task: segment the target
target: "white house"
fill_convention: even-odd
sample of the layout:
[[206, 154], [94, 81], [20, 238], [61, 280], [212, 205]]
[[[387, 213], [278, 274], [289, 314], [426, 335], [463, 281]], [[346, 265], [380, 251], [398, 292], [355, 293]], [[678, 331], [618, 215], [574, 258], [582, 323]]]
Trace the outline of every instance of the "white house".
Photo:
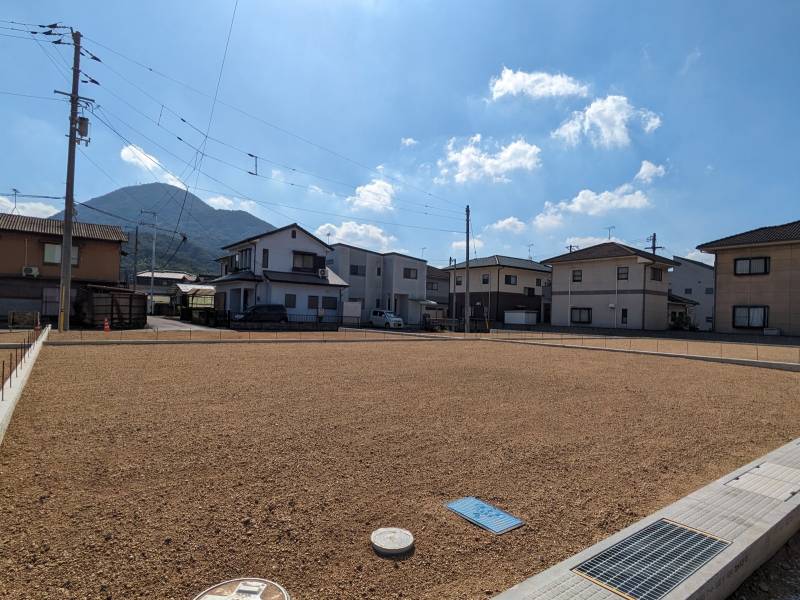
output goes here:
[[693, 301], [697, 303], [690, 313], [693, 324], [700, 330], [710, 331], [713, 327], [714, 293], [714, 267], [707, 264], [680, 256], [673, 256], [673, 260], [677, 263], [670, 274], [670, 291], [674, 294]]
[[360, 302], [362, 307], [362, 320], [368, 320], [370, 311], [376, 308], [392, 310], [408, 324], [420, 324], [422, 311], [426, 308], [426, 280], [427, 264], [425, 260], [394, 252], [381, 253], [342, 243], [332, 244], [333, 252], [327, 256], [327, 265], [346, 279], [348, 287], [343, 293], [344, 299], [353, 302]]
[[551, 258], [542, 262], [552, 266], [552, 324], [562, 326], [587, 326], [609, 328], [664, 330], [668, 328], [669, 268], [678, 265], [675, 261], [616, 242], [607, 242]]
[[289, 315], [300, 315], [334, 317], [340, 315], [343, 292], [347, 289], [347, 283], [326, 264], [326, 254], [332, 251], [331, 247], [294, 222], [284, 227], [236, 242], [222, 248], [229, 253], [217, 260], [221, 263], [221, 276], [211, 282], [216, 288], [215, 305], [218, 310], [228, 310], [235, 313], [255, 304], [281, 304], [285, 306]]

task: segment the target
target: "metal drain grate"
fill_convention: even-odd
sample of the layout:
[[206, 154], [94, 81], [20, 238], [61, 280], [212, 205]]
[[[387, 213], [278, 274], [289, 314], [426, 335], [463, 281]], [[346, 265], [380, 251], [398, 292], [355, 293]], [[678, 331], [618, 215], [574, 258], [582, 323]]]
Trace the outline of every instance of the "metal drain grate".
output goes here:
[[653, 523], [610, 547], [574, 568], [574, 572], [619, 595], [634, 600], [658, 600], [727, 547], [731, 543], [701, 532], [664, 519]]

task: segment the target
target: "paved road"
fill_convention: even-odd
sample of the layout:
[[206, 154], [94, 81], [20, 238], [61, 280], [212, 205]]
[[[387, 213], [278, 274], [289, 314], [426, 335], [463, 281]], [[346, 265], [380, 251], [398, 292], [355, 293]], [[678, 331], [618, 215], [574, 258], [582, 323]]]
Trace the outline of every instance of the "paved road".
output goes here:
[[175, 319], [155, 316], [148, 316], [148, 326], [152, 328], [156, 328], [160, 331], [189, 330], [202, 330], [207, 331], [216, 329], [205, 326], [193, 324]]

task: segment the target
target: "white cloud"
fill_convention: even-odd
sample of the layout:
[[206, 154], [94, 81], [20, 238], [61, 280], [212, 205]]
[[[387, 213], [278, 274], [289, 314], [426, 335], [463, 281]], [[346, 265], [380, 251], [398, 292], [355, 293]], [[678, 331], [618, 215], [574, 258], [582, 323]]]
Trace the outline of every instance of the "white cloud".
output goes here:
[[[472, 253], [473, 250], [478, 250], [482, 249], [485, 245], [484, 241], [480, 237], [476, 237], [470, 241], [470, 252]], [[466, 247], [466, 240], [459, 240], [451, 243], [451, 249], [456, 250], [465, 251]]]
[[564, 242], [564, 246], [570, 246], [568, 245], [576, 246], [579, 248], [584, 248], [608, 242], [615, 242], [625, 244], [627, 245], [625, 241], [613, 235], [611, 238], [598, 236], [573, 236], [568, 238]]
[[178, 187], [182, 189], [186, 189], [186, 185], [177, 177], [168, 171], [154, 156], [147, 153], [140, 147], [133, 144], [124, 145], [120, 152], [120, 156], [122, 160], [137, 167], [141, 170], [147, 172], [160, 181]]
[[698, 250], [693, 250], [683, 255], [684, 257], [693, 260], [701, 262], [713, 266], [715, 262], [715, 255], [713, 254], [704, 253]]
[[702, 53], [696, 48], [687, 55], [684, 61], [683, 65], [679, 71], [679, 75], [686, 75], [695, 63], [702, 57]]
[[526, 228], [526, 224], [515, 216], [511, 216], [500, 220], [487, 226], [487, 229], [498, 232], [504, 232], [517, 234], [522, 233]]
[[359, 223], [352, 221], [344, 221], [338, 226], [331, 223], [323, 224], [315, 230], [315, 236], [325, 239], [330, 232], [330, 243], [342, 242], [378, 251], [385, 252], [391, 250], [392, 245], [396, 242], [396, 238], [376, 225]]
[[648, 184], [652, 182], [654, 178], [664, 176], [666, 171], [663, 165], [657, 165], [647, 160], [643, 160], [640, 169], [634, 179]]
[[253, 213], [255, 211], [257, 206], [255, 202], [248, 200], [240, 200], [238, 209]]
[[457, 150], [454, 137], [449, 140], [446, 147], [447, 153], [446, 158], [438, 160], [439, 176], [434, 180], [437, 184], [446, 182], [451, 175], [456, 183], [462, 183], [479, 180], [486, 178], [494, 182], [509, 182], [507, 174], [515, 170], [523, 170], [532, 171], [539, 167], [541, 163], [539, 158], [540, 150], [538, 146], [528, 143], [521, 138], [505, 146], [501, 147], [493, 154], [479, 147], [482, 138], [480, 134], [476, 134], [468, 140], [467, 144]]
[[650, 205], [649, 199], [643, 191], [634, 189], [630, 184], [625, 184], [612, 191], [605, 191], [598, 193], [588, 189], [581, 190], [572, 200], [557, 203], [545, 202], [543, 211], [534, 217], [534, 225], [541, 230], [555, 228], [563, 224], [565, 214], [583, 214], [591, 216], [602, 215], [612, 210], [621, 209], [641, 209]]
[[582, 111], [575, 111], [569, 119], [551, 133], [551, 137], [563, 140], [569, 146], [577, 145], [586, 136], [595, 147], [624, 147], [630, 144], [629, 121], [638, 118], [644, 131], [649, 134], [661, 125], [661, 120], [658, 115], [647, 109], [636, 109], [625, 96], [610, 95], [605, 98], [595, 100]]
[[415, 139], [411, 137], [403, 137], [400, 142], [403, 147], [409, 147], [419, 144], [418, 140]]
[[205, 200], [207, 204], [216, 209], [233, 210], [234, 206], [234, 200], [225, 196], [221, 195], [217, 195], [209, 198]]
[[346, 200], [355, 210], [362, 209], [371, 210], [377, 212], [382, 212], [394, 210], [393, 202], [396, 191], [393, 185], [384, 180], [378, 179], [373, 179], [370, 183], [357, 187], [354, 195], [347, 198]]
[[[19, 214], [27, 216], [40, 217], [44, 218], [49, 217], [56, 213], [61, 209], [55, 206], [41, 202], [23, 202], [17, 201], [15, 214]], [[7, 197], [0, 196], [0, 212], [9, 213], [15, 209], [13, 200]]]
[[284, 181], [285, 179], [284, 174], [281, 170], [277, 169], [272, 169], [271, 171], [271, 175], [272, 179], [279, 181]]
[[533, 98], [555, 97], [562, 96], [588, 96], [588, 87], [584, 84], [567, 75], [536, 72], [514, 71], [504, 66], [500, 77], [491, 79], [490, 86], [493, 101], [507, 95], [518, 95], [523, 94]]

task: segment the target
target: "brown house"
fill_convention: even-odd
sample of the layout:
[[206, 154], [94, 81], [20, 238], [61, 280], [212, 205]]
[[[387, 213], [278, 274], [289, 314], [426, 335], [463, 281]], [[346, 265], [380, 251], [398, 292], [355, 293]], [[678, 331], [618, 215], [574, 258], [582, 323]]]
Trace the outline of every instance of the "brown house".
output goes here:
[[785, 335], [800, 335], [800, 220], [781, 225], [764, 227], [701, 244], [697, 249], [715, 254], [715, 286], [714, 327], [715, 331], [727, 333], [761, 333], [766, 329], [778, 330]]
[[[58, 311], [58, 299], [63, 221], [59, 220], [0, 213], [0, 319], [6, 319], [10, 311], [37, 311], [45, 318], [56, 318]], [[119, 226], [74, 222], [73, 227], [72, 276], [73, 285], [72, 296], [74, 301], [79, 289], [87, 284], [118, 286], [120, 279], [120, 264], [123, 244], [128, 238]]]

